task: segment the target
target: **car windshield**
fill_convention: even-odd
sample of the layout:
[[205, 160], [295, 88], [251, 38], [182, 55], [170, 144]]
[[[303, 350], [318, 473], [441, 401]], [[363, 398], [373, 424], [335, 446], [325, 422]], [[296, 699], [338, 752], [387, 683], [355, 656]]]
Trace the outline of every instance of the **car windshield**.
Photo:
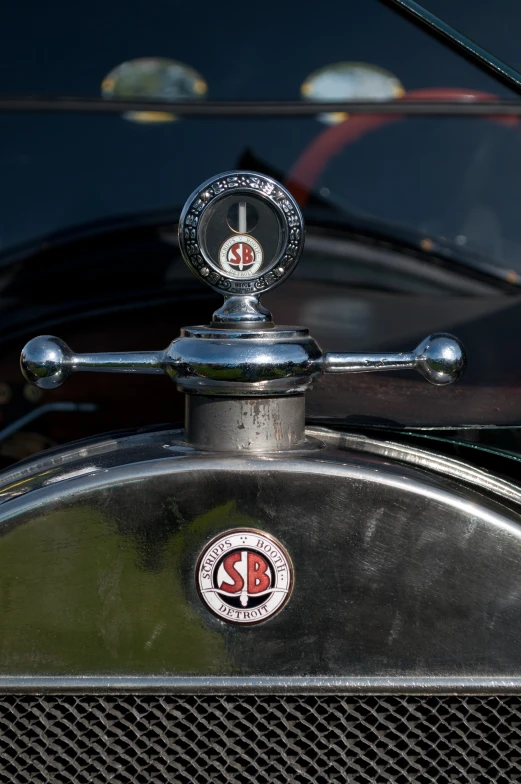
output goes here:
[[[324, 113], [313, 117], [255, 118], [177, 118], [170, 113], [139, 112], [110, 115], [12, 112], [1, 113], [0, 186], [0, 253], [81, 223], [159, 209], [178, 211], [189, 193], [211, 174], [240, 167], [267, 171], [290, 185], [304, 206], [320, 199], [339, 219], [356, 216], [391, 228], [412, 230], [427, 240], [441, 238], [454, 249], [479, 254], [499, 266], [521, 271], [521, 225], [519, 220], [521, 149], [521, 124], [517, 118], [410, 118], [358, 117]], [[402, 95], [513, 98], [513, 92], [378, 0], [292, 5], [266, 0], [261, 4], [176, 3], [164, 0], [110, 4], [98, 1], [42, 4], [33, 1], [6, 5], [0, 29], [0, 92], [11, 95], [61, 95], [97, 98], [160, 97], [177, 100], [302, 101], [398, 98]], [[521, 32], [521, 13], [512, 0], [498, 0], [493, 9], [486, 0], [428, 0], [427, 7], [520, 69], [516, 28]]]

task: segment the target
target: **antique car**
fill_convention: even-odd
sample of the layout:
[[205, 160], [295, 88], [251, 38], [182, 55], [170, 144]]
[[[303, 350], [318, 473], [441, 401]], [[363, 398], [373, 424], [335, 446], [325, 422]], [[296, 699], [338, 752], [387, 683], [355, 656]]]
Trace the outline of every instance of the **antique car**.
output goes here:
[[[517, 210], [521, 76], [412, 0], [370, 1], [323, 8], [337, 20], [324, 44], [296, 49], [282, 80], [277, 48], [297, 23], [306, 41], [314, 36], [313, 20], [295, 20], [295, 10], [277, 6], [279, 31], [252, 6], [240, 6], [241, 24], [253, 37], [221, 51], [229, 21], [215, 5], [203, 4], [199, 30], [189, 33], [193, 9], [154, 4], [166, 15], [148, 29], [134, 3], [110, 26], [102, 8], [34, 7], [33, 25], [48, 28], [47, 53], [74, 19], [96, 39], [99, 56], [77, 56], [87, 88], [95, 72], [103, 95], [84, 94], [46, 59], [44, 73], [24, 72], [24, 49], [11, 72], [12, 94], [0, 96], [6, 148], [14, 150], [0, 217], [2, 352], [0, 356], [0, 780], [20, 782], [497, 782], [518, 780], [521, 773], [521, 381], [516, 361], [521, 326], [521, 239]], [[394, 75], [405, 51], [420, 53], [436, 52], [432, 73]], [[247, 60], [270, 26], [275, 62]], [[20, 44], [14, 6], [7, 14], [5, 38]], [[137, 56], [139, 44], [172, 53], [175, 58]], [[183, 34], [167, 49], [172, 14]], [[432, 32], [473, 59], [471, 64], [430, 36]], [[45, 93], [47, 83], [61, 85], [54, 96]], [[346, 33], [349, 13], [359, 24]]]

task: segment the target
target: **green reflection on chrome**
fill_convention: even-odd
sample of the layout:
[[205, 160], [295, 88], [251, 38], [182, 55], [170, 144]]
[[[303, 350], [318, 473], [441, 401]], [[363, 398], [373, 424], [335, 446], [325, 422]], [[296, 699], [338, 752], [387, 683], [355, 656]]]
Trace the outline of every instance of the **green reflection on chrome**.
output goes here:
[[[221, 634], [209, 628], [204, 608], [196, 609], [186, 600], [182, 569], [190, 543], [199, 542], [202, 546], [208, 537], [226, 528], [253, 524], [250, 518], [237, 513], [235, 502], [229, 502], [181, 525], [165, 543], [159, 571], [142, 569], [134, 538], [120, 533], [115, 522], [91, 505], [51, 513], [21, 524], [0, 537], [0, 671], [2, 675], [159, 674], [182, 675], [228, 673], [232, 670]], [[175, 500], [171, 500], [172, 514], [175, 520]]]

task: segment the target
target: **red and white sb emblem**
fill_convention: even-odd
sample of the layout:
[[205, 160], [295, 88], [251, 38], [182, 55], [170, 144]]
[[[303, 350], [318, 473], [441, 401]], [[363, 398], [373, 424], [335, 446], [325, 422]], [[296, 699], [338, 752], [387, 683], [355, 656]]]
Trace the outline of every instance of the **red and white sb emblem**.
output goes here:
[[197, 584], [202, 600], [217, 616], [232, 623], [253, 624], [266, 620], [280, 610], [288, 600], [293, 586], [293, 570], [289, 556], [282, 546], [272, 537], [262, 532], [250, 529], [234, 529], [218, 536], [202, 552], [197, 567]]
[[231, 237], [226, 240], [221, 247], [219, 253], [219, 262], [221, 267], [227, 272], [231, 274], [235, 277], [250, 277], [256, 274], [259, 270], [263, 261], [263, 253], [262, 248], [258, 242], [251, 236], [243, 234], [239, 234]]

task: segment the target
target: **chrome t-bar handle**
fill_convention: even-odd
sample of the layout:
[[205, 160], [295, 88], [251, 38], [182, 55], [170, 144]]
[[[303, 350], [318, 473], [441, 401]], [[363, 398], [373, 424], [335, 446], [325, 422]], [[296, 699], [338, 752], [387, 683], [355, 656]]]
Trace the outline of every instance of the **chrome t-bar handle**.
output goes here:
[[21, 370], [28, 381], [42, 389], [53, 389], [65, 382], [73, 372], [84, 371], [124, 373], [167, 374], [184, 391], [203, 394], [270, 396], [305, 392], [322, 373], [357, 373], [416, 368], [431, 384], [446, 385], [458, 379], [465, 368], [465, 353], [460, 341], [449, 335], [440, 332], [429, 336], [412, 352], [367, 354], [349, 353], [324, 353], [305, 330], [252, 330], [241, 340], [229, 329], [224, 338], [208, 328], [197, 328], [197, 335], [189, 328], [164, 351], [87, 354], [74, 354], [60, 338], [42, 335], [28, 342], [21, 354]]
[[[187, 438], [193, 443], [219, 449], [244, 449], [291, 448], [304, 442], [304, 394], [322, 373], [355, 373], [416, 368], [431, 384], [444, 385], [457, 380], [466, 366], [465, 351], [457, 338], [441, 333], [430, 335], [413, 352], [364, 354], [324, 353], [305, 328], [275, 326], [270, 313], [260, 303], [260, 295], [284, 281], [296, 267], [304, 246], [304, 225], [301, 211], [291, 194], [272, 178], [252, 172], [240, 171], [221, 174], [202, 184], [188, 199], [179, 221], [179, 247], [189, 268], [202, 281], [224, 295], [224, 305], [215, 312], [211, 324], [183, 328], [180, 335], [164, 351], [93, 354], [75, 354], [57, 337], [43, 336], [31, 340], [22, 351], [21, 368], [28, 381], [46, 390], [60, 386], [73, 372], [165, 373], [188, 395], [186, 421]], [[250, 423], [250, 429], [237, 425], [241, 421]]]

